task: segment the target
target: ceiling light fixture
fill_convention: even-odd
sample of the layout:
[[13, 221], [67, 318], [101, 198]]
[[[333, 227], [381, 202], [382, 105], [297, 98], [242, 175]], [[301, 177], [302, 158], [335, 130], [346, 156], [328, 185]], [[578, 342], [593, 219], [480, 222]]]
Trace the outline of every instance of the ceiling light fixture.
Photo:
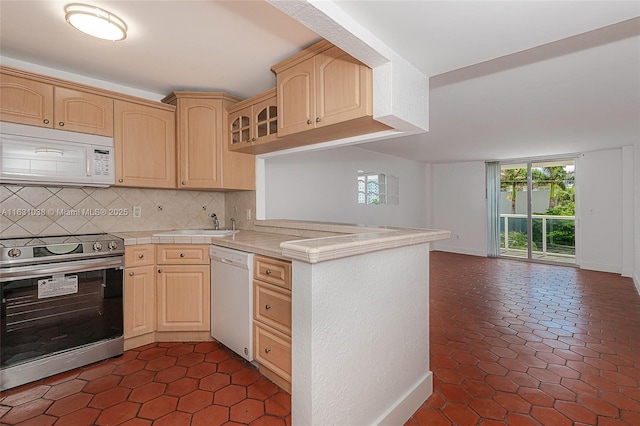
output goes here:
[[68, 23], [75, 28], [89, 35], [106, 40], [117, 41], [125, 39], [127, 35], [127, 26], [124, 21], [110, 12], [94, 6], [74, 3], [65, 6], [65, 18]]

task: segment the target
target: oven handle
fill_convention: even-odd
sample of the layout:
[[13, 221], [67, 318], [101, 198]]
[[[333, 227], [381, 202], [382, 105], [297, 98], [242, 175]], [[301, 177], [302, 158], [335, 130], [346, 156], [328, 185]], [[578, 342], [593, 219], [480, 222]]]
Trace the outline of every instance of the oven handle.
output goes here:
[[57, 274], [74, 273], [105, 269], [123, 267], [123, 256], [109, 258], [91, 259], [48, 264], [32, 265], [7, 268], [3, 270], [0, 276], [0, 282], [14, 281], [20, 279], [27, 279], [40, 277]]

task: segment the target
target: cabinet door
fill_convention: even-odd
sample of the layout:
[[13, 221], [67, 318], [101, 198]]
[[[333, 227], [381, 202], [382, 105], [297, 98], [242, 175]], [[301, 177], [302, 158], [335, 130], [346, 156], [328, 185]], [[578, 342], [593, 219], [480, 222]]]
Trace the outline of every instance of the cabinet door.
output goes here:
[[157, 331], [210, 331], [210, 265], [163, 265], [158, 267], [157, 280]]
[[315, 65], [317, 94], [316, 105], [317, 116], [316, 121], [316, 127], [324, 126], [342, 122], [372, 114], [372, 78], [371, 69], [367, 67], [337, 47], [333, 47], [315, 56]]
[[229, 149], [234, 150], [246, 146], [251, 143], [253, 137], [251, 133], [252, 125], [251, 121], [252, 109], [250, 106], [239, 111], [229, 114]]
[[19, 77], [4, 74], [0, 74], [0, 120], [4, 121], [36, 126], [53, 128], [53, 86], [51, 85]]
[[[222, 188], [236, 190], [255, 190], [255, 156], [239, 152], [235, 152], [229, 149], [229, 144], [222, 140]], [[225, 109], [223, 113], [224, 121], [224, 134], [228, 134], [228, 115]], [[225, 101], [225, 108], [231, 104]]]
[[64, 88], [54, 87], [54, 127], [64, 130], [79, 132], [111, 137], [113, 136], [113, 99], [108, 97], [87, 93], [81, 91]]
[[114, 107], [115, 115], [114, 126], [116, 186], [126, 186], [156, 188], [175, 188], [175, 120], [173, 112], [166, 110], [124, 101], [114, 100]]
[[315, 94], [314, 59], [312, 58], [280, 72], [277, 76], [278, 131], [280, 137], [290, 134], [295, 133], [314, 128], [316, 115], [315, 108], [316, 101]]
[[124, 339], [149, 333], [155, 330], [156, 287], [155, 282], [155, 267], [151, 265], [142, 267], [128, 268], [125, 269], [124, 291]]
[[276, 139], [278, 135], [278, 113], [277, 100], [275, 96], [271, 98], [257, 103], [252, 107], [252, 137], [255, 138], [255, 143], [265, 143]]
[[221, 153], [223, 134], [222, 120], [223, 114], [221, 101], [217, 100], [195, 99], [179, 99], [177, 114], [179, 141], [179, 188], [218, 188], [222, 187], [221, 176]]

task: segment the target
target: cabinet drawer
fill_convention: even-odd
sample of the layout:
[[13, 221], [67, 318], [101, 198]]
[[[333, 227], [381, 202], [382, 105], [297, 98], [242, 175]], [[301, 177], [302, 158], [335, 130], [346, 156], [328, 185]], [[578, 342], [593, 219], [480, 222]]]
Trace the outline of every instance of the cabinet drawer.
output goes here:
[[155, 246], [150, 244], [145, 245], [126, 246], [125, 250], [125, 267], [132, 267], [152, 265], [155, 263]]
[[157, 245], [157, 264], [209, 264], [210, 261], [208, 253], [209, 245], [194, 245], [187, 244], [183, 245]]
[[254, 278], [258, 280], [284, 288], [291, 290], [291, 263], [289, 262], [267, 257], [255, 256], [254, 259]]
[[259, 321], [276, 329], [290, 336], [291, 334], [291, 293], [279, 287], [256, 281], [254, 281], [254, 318]]
[[262, 325], [258, 322], [254, 322], [254, 359], [287, 381], [291, 383], [291, 338], [282, 333]]

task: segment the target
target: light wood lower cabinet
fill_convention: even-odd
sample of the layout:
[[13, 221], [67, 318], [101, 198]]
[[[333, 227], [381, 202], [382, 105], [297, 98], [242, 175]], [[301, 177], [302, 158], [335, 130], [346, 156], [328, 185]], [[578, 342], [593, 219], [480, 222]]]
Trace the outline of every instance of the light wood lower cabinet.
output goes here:
[[146, 244], [127, 246], [125, 252], [124, 291], [124, 328], [125, 350], [158, 341], [211, 341], [210, 330], [210, 261], [208, 255], [208, 245], [177, 244]]
[[264, 366], [285, 381], [287, 385], [275, 382], [290, 392], [291, 374], [291, 337], [287, 335], [255, 321], [254, 324], [254, 358], [259, 364], [264, 375]]
[[254, 260], [254, 358], [260, 365], [260, 372], [290, 393], [291, 390], [291, 262], [255, 255]]
[[210, 331], [210, 262], [208, 256], [208, 246], [188, 245], [159, 245], [157, 249], [157, 331]]
[[148, 244], [144, 245], [128, 246], [125, 251], [124, 300], [124, 340], [155, 332], [156, 310], [155, 251], [155, 246]]
[[124, 338], [126, 339], [154, 332], [155, 328], [156, 314], [155, 315], [156, 299], [155, 269], [154, 265], [131, 268], [126, 268], [125, 272], [124, 289], [124, 298], [125, 302], [124, 311]]

